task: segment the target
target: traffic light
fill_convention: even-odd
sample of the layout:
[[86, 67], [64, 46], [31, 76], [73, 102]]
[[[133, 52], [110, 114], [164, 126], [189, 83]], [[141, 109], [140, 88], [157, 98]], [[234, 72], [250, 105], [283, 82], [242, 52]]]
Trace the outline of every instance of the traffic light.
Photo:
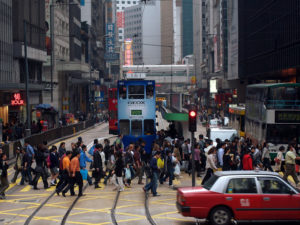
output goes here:
[[195, 132], [197, 129], [197, 109], [195, 105], [191, 105], [189, 111], [189, 131], [191, 132]]

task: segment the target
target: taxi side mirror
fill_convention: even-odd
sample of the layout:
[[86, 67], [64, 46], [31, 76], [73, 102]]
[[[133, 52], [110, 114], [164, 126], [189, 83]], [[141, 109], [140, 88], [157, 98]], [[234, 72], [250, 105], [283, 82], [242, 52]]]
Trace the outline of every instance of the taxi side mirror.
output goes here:
[[294, 195], [296, 193], [291, 189], [290, 188], [289, 193], [290, 195]]

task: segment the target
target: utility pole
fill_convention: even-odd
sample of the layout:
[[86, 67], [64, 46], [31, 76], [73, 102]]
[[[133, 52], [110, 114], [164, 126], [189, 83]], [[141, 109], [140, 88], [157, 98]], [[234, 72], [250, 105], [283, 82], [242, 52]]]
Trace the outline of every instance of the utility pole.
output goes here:
[[24, 46], [25, 64], [25, 71], [26, 77], [25, 81], [26, 97], [26, 105], [27, 123], [26, 136], [30, 136], [31, 132], [31, 115], [30, 106], [29, 89], [29, 76], [28, 65], [27, 48], [27, 37], [26, 32], [27, 34], [26, 24], [27, 26], [25, 19], [24, 21]]
[[53, 85], [54, 67], [54, 60], [55, 54], [54, 43], [55, 45], [54, 38], [54, 5], [52, 4], [50, 4], [50, 29], [51, 47], [51, 82], [51, 102], [53, 102]]
[[171, 57], [170, 55], [171, 63], [171, 84], [170, 99], [170, 104], [172, 108], [172, 103], [173, 103], [172, 99], [173, 93], [173, 71], [172, 67], [173, 61], [173, 46], [170, 46], [171, 50]]

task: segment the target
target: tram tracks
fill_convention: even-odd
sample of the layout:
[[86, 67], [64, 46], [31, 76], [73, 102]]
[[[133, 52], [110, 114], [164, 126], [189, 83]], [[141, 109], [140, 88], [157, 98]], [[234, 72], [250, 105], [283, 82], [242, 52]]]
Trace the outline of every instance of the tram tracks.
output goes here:
[[[26, 220], [24, 224], [25, 225], [29, 225], [36, 215], [43, 207], [47, 205], [47, 204], [52, 198], [56, 193], [56, 191], [55, 191], [49, 195], [44, 201], [44, 202], [41, 203], [39, 207], [35, 209], [32, 213]], [[70, 213], [81, 196], [77, 196], [69, 207], [65, 214], [64, 215], [60, 224], [62, 225], [66, 225], [65, 224]], [[83, 192], [88, 186], [88, 183], [86, 183], [83, 188]]]
[[[153, 219], [150, 212], [149, 207], [149, 197], [147, 192], [145, 192], [144, 203], [144, 205], [146, 217], [148, 221], [151, 225], [157, 225], [155, 221]], [[118, 191], [115, 198], [113, 206], [111, 210], [111, 218], [112, 222], [114, 225], [118, 225], [118, 223], [115, 215], [118, 202], [120, 195], [120, 191]], [[147, 181], [146, 182], [147, 184]]]

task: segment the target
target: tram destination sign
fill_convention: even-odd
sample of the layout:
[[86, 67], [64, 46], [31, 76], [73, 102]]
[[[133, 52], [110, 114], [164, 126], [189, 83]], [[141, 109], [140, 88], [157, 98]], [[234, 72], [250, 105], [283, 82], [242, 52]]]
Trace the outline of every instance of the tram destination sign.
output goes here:
[[131, 116], [138, 116], [142, 115], [142, 110], [131, 110]]
[[275, 114], [275, 122], [278, 123], [300, 123], [300, 111], [276, 111]]

